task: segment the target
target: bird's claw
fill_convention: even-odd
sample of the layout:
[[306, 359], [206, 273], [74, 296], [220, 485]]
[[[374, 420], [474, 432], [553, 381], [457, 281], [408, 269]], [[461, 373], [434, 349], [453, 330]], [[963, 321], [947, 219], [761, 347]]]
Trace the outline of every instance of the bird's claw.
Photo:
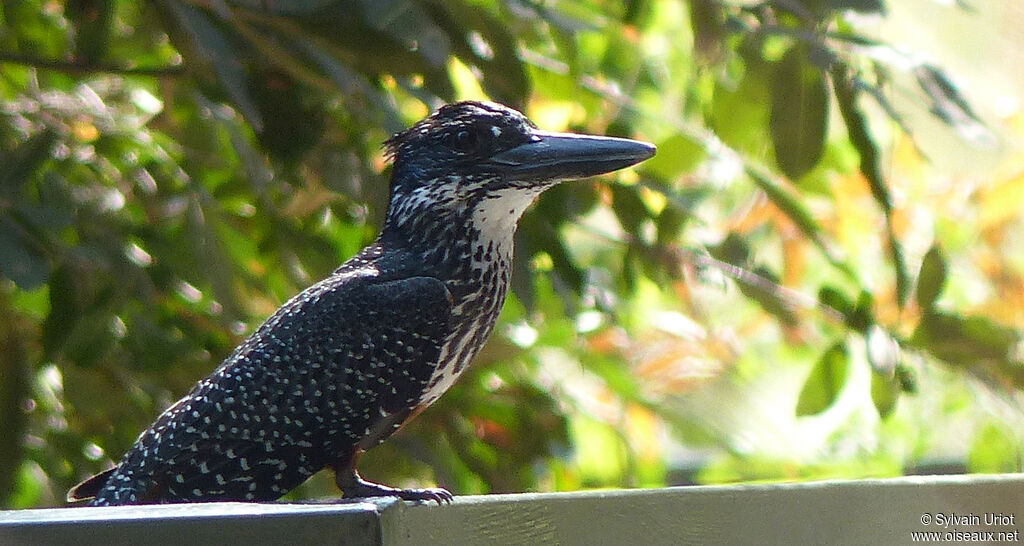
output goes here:
[[345, 477], [346, 479], [338, 484], [342, 491], [344, 498], [348, 499], [357, 498], [388, 497], [397, 497], [403, 500], [412, 501], [435, 501], [438, 505], [452, 503], [454, 495], [444, 488], [400, 489], [387, 486], [362, 479], [358, 474], [353, 471]]
[[435, 501], [438, 505], [445, 504], [449, 504], [453, 501], [454, 495], [447, 490], [442, 488], [424, 488], [422, 489], [396, 489], [393, 494], [404, 500], [411, 501]]

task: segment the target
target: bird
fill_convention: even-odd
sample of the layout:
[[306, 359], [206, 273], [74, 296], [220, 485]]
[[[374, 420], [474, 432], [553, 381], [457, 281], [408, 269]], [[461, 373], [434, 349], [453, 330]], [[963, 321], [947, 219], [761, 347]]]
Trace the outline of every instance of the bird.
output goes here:
[[217, 368], [156, 419], [113, 468], [85, 480], [70, 491], [67, 499], [99, 506], [225, 501], [266, 502], [276, 500], [323, 468], [332, 468], [343, 499], [392, 496], [411, 501], [451, 502], [454, 496], [443, 488], [399, 489], [362, 479], [356, 468], [361, 455], [387, 438], [440, 397], [466, 369], [493, 330], [510, 281], [515, 229], [524, 210], [544, 191], [562, 181], [607, 173], [634, 165], [654, 155], [654, 145], [630, 139], [543, 131], [516, 109], [488, 101], [465, 101], [448, 104], [384, 142], [385, 156], [391, 161], [390, 194], [383, 227], [375, 240], [323, 279], [287, 301], [248, 337]]

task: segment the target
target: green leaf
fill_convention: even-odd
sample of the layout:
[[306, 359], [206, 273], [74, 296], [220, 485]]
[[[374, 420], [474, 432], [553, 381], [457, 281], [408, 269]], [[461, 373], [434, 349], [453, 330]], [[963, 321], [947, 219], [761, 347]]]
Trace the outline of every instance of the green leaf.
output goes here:
[[259, 110], [263, 125], [257, 136], [264, 150], [271, 153], [274, 157], [290, 162], [298, 161], [318, 142], [324, 129], [325, 121], [322, 104], [303, 90], [302, 86], [285, 72], [274, 69], [255, 71], [254, 76], [251, 80], [250, 96]]
[[[323, 55], [312, 54], [304, 42], [312, 43], [324, 54], [334, 57], [337, 61], [372, 81], [384, 74], [409, 78], [422, 78], [422, 85], [415, 85], [406, 80], [399, 79], [397, 83], [427, 104], [439, 97], [449, 100], [453, 98], [454, 90], [444, 62], [440, 64], [427, 57], [423, 48], [418, 47], [415, 35], [405, 35], [401, 32], [389, 32], [374, 25], [383, 21], [373, 17], [373, 24], [365, 17], [353, 16], [353, 4], [349, 2], [332, 2], [312, 15], [299, 19], [302, 33], [294, 42], [294, 46], [304, 50], [314, 58], [316, 64], [324, 66]], [[337, 70], [333, 69], [327, 71], [330, 77], [337, 79]], [[430, 47], [431, 55], [438, 55], [436, 48]], [[386, 100], [391, 101], [394, 97], [388, 96]], [[364, 9], [372, 10], [372, 4]], [[442, 62], [448, 59], [446, 52]], [[430, 26], [435, 23], [426, 21]], [[442, 33], [441, 38], [447, 39]]]
[[941, 69], [928, 63], [924, 63], [914, 68], [914, 73], [920, 87], [932, 101], [930, 112], [953, 128], [966, 140], [980, 144], [993, 145], [995, 138], [978, 115], [974, 111], [959, 89]]
[[826, 351], [815, 365], [804, 384], [799, 396], [796, 408], [796, 416], [803, 416], [816, 415], [825, 411], [835, 403], [847, 380], [849, 360], [846, 347], [843, 342], [838, 342]]
[[832, 265], [851, 278], [857, 277], [853, 270], [840, 256], [831, 243], [827, 240], [821, 227], [813, 217], [807, 205], [799, 198], [767, 175], [754, 168], [748, 167], [745, 171], [750, 178], [783, 213], [795, 223], [802, 233], [815, 243]]
[[676, 134], [658, 143], [658, 152], [655, 156], [641, 164], [641, 168], [645, 173], [649, 173], [665, 181], [671, 181], [694, 170], [707, 157], [702, 145], [686, 135]]
[[872, 294], [866, 290], [862, 290], [852, 311], [847, 318], [847, 324], [852, 328], [860, 332], [866, 332], [871, 325], [875, 324], [873, 313], [873, 307], [874, 303]]
[[40, 167], [42, 163], [50, 158], [52, 149], [57, 140], [57, 134], [49, 128], [34, 135], [8, 154], [0, 155], [0, 196], [14, 196], [20, 189]]
[[823, 245], [824, 232], [812, 215], [810, 210], [800, 198], [787, 190], [770, 178], [748, 169], [748, 174], [753, 174], [752, 178], [761, 190], [765, 192], [770, 201], [781, 209], [788, 217], [794, 221], [804, 234]]
[[793, 310], [793, 305], [781, 292], [778, 276], [765, 266], [757, 266], [751, 271], [761, 282], [740, 282], [738, 286], [741, 292], [747, 297], [756, 302], [767, 312], [777, 317], [781, 323], [787, 326], [796, 326], [800, 322]]
[[1022, 456], [1019, 443], [1012, 432], [1005, 427], [994, 423], [988, 423], [976, 433], [967, 456], [967, 467], [969, 472], [976, 473], [1007, 473], [1018, 472], [1022, 470], [1021, 464]]
[[770, 130], [776, 161], [782, 171], [792, 180], [797, 180], [814, 167], [821, 160], [827, 132], [829, 107], [828, 88], [821, 71], [808, 61], [806, 47], [794, 46], [784, 56], [777, 67], [771, 91]]
[[942, 251], [938, 245], [933, 245], [924, 256], [918, 276], [916, 292], [916, 299], [921, 309], [927, 311], [933, 307], [936, 300], [942, 293], [947, 279], [948, 271], [947, 264]]
[[48, 234], [70, 225], [72, 221], [72, 213], [63, 203], [53, 203], [53, 206], [45, 205], [35, 205], [24, 201], [11, 208], [11, 217], [36, 238], [40, 241], [47, 241]]
[[754, 47], [745, 45], [743, 58], [731, 61], [738, 66], [734, 70], [742, 73], [734, 77], [737, 81], [716, 81], [708, 123], [718, 137], [730, 147], [739, 151], [760, 155], [764, 148], [764, 129], [769, 117], [767, 106], [770, 102], [769, 85], [771, 78], [770, 65], [761, 58], [760, 51], [752, 52], [748, 50]]
[[82, 273], [65, 264], [53, 271], [48, 281], [50, 309], [42, 326], [42, 343], [45, 357], [52, 358], [59, 352], [77, 323], [83, 311], [79, 290]]
[[911, 338], [913, 344], [950, 363], [973, 367], [988, 364], [995, 364], [993, 371], [999, 371], [1008, 375], [1018, 384], [1024, 384], [1024, 368], [1011, 359], [1017, 344], [1021, 338], [1021, 332], [995, 323], [988, 318], [979, 316], [965, 317], [954, 314], [944, 313], [933, 309], [922, 317]]
[[451, 47], [449, 38], [417, 3], [404, 0], [359, 0], [363, 8], [363, 17], [367, 24], [377, 30], [386, 33], [397, 41], [417, 50], [435, 68], [441, 67], [447, 60]]
[[62, 344], [62, 353], [77, 366], [86, 368], [97, 364], [112, 349], [116, 339], [111, 329], [112, 316], [102, 308], [83, 315], [75, 324]]
[[900, 384], [895, 377], [887, 377], [878, 373], [873, 373], [871, 376], [871, 386], [870, 391], [872, 402], [878, 413], [880, 418], [885, 419], [895, 410], [901, 390]]
[[518, 46], [506, 22], [492, 16], [482, 7], [455, 2], [441, 2], [425, 5], [426, 9], [447, 34], [455, 52], [467, 65], [478, 68], [482, 73], [480, 83], [485, 92], [495, 100], [514, 107], [524, 107], [532, 85], [523, 64], [519, 59]]
[[730, 232], [719, 244], [708, 248], [708, 252], [717, 260], [739, 267], [747, 267], [751, 254], [751, 250], [745, 239], [735, 232]]
[[864, 289], [859, 293], [856, 303], [852, 301], [836, 288], [831, 286], [824, 286], [819, 291], [818, 298], [821, 303], [837, 311], [844, 317], [846, 325], [859, 332], [866, 334], [875, 323], [873, 312], [873, 295]]
[[575, 448], [576, 462], [584, 484], [594, 486], [607, 485], [616, 483], [616, 478], [622, 475], [624, 462], [622, 455], [625, 448], [621, 435], [612, 427], [595, 419], [579, 417], [571, 422], [572, 443]]
[[656, 219], [657, 235], [657, 243], [660, 245], [667, 245], [672, 243], [678, 239], [679, 233], [683, 226], [691, 217], [689, 210], [677, 206], [674, 200], [670, 200]]
[[555, 284], [555, 288], [560, 290], [566, 288], [578, 292], [584, 286], [584, 274], [573, 261], [571, 255], [559, 235], [555, 226], [551, 225], [541, 214], [537, 214], [540, 210], [535, 210], [533, 214], [527, 214], [521, 221], [519, 230], [525, 234], [529, 232], [529, 238], [523, 237], [516, 240], [524, 243], [522, 247], [524, 258], [531, 257], [539, 252], [545, 252], [551, 257], [554, 271], [557, 275], [559, 282]]
[[859, 90], [848, 74], [847, 65], [837, 63], [831, 71], [838, 108], [846, 126], [850, 140], [860, 156], [860, 170], [867, 180], [873, 197], [886, 215], [890, 214], [892, 207], [892, 198], [884, 179], [880, 165], [880, 154], [868, 127], [867, 120], [857, 104]]
[[31, 290], [44, 283], [49, 273], [49, 264], [47, 258], [39, 246], [23, 228], [10, 218], [0, 216], [0, 274], [11, 280], [23, 290]]
[[911, 282], [902, 245], [897, 238], [892, 228], [891, 217], [887, 223], [887, 232], [889, 253], [893, 263], [895, 274], [897, 302], [901, 308], [905, 305], [909, 297], [911, 286]]
[[895, 372], [895, 377], [898, 383], [900, 391], [909, 394], [916, 394], [918, 391], [918, 385], [917, 374], [914, 369], [904, 364], [901, 363], [897, 365]]
[[765, 265], [751, 265], [751, 250], [744, 238], [732, 231], [721, 243], [707, 250], [717, 260], [730, 264], [744, 271], [737, 275], [733, 276], [741, 293], [758, 304], [767, 312], [777, 317], [784, 325], [793, 326], [799, 322], [793, 310], [793, 303], [788, 299], [779, 285], [779, 276]]
[[[384, 95], [373, 87], [366, 79], [364, 75], [360, 74], [347, 64], [342, 62], [328, 51], [318, 46], [319, 40], [311, 36], [309, 40], [294, 44], [295, 48], [304, 55], [308, 56], [349, 100], [353, 96], [360, 96], [372, 102], [374, 107], [382, 111], [388, 115], [387, 123], [397, 123], [397, 113]], [[387, 128], [391, 132], [396, 132], [405, 127], [399, 125]]]
[[252, 127], [258, 132], [263, 129], [263, 119], [256, 103], [249, 92], [251, 85], [246, 71], [245, 60], [249, 52], [237, 50], [230, 37], [219, 29], [209, 18], [205, 12], [184, 3], [173, 1], [163, 1], [154, 3], [165, 10], [168, 31], [175, 45], [186, 59], [190, 72], [208, 83], [215, 82], [227, 95], [235, 107]]
[[852, 301], [836, 288], [832, 286], [824, 286], [819, 290], [818, 297], [819, 302], [837, 311], [845, 317], [849, 317], [852, 313], [854, 308]]
[[[623, 367], [621, 359], [589, 353], [581, 355], [581, 362], [588, 371], [592, 372], [604, 381], [605, 386], [625, 401], [632, 403], [647, 404], [651, 403], [636, 376], [628, 368]], [[571, 339], [566, 342], [571, 343]]]
[[910, 280], [903, 249], [892, 228], [892, 198], [881, 169], [879, 151], [870, 132], [866, 118], [857, 105], [860, 88], [849, 74], [850, 69], [844, 63], [836, 63], [831, 70], [833, 85], [840, 113], [845, 123], [850, 140], [860, 156], [860, 170], [867, 181], [873, 197], [886, 216], [888, 243], [896, 277], [897, 301], [901, 306], [905, 304], [910, 292]]
[[[852, 76], [853, 84], [859, 90], [865, 93], [883, 110], [887, 117], [899, 127], [902, 132], [909, 136], [913, 135], [912, 129], [903, 115], [898, 112], [884, 84], [878, 85], [872, 83], [859, 76]], [[880, 82], [890, 82], [891, 76], [889, 67], [877, 61], [871, 64], [873, 71], [877, 73]], [[847, 67], [842, 64], [837, 64], [835, 68], [842, 70]], [[886, 47], [876, 44], [865, 44], [874, 47]], [[898, 54], [894, 49], [893, 54]]]
[[652, 216], [643, 201], [638, 195], [636, 186], [627, 186], [620, 184], [610, 184], [612, 196], [612, 208], [626, 232], [635, 236], [639, 234], [641, 224]]

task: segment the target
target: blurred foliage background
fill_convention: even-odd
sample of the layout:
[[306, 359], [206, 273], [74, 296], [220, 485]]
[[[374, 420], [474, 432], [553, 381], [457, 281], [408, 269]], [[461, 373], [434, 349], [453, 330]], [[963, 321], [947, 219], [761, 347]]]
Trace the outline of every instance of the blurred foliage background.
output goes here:
[[[365, 476], [397, 485], [438, 483], [459, 494], [956, 472], [1020, 472], [1023, 442], [1024, 182], [1021, 6], [1016, 3], [855, 0], [688, 1], [504, 0], [5, 0], [0, 6], [0, 478], [0, 507], [60, 506], [68, 486], [111, 465], [154, 418], [213, 368], [276, 307], [371, 241], [381, 223], [388, 189], [380, 142], [448, 100], [489, 98], [522, 109], [543, 128], [629, 136], [657, 143], [659, 155], [634, 170], [554, 188], [520, 222], [515, 285], [495, 334], [469, 373], [439, 403], [362, 461]], [[318, 474], [291, 497], [336, 495], [331, 477]]]

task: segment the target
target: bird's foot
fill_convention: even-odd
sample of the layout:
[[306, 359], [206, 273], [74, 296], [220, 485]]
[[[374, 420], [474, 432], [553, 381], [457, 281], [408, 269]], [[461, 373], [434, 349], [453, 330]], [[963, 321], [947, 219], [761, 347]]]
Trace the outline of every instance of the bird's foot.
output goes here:
[[404, 489], [394, 488], [362, 479], [353, 469], [348, 472], [339, 472], [336, 476], [336, 482], [346, 499], [376, 497], [398, 497], [404, 500], [413, 501], [435, 501], [438, 505], [451, 503], [454, 497], [450, 492], [442, 488]]

